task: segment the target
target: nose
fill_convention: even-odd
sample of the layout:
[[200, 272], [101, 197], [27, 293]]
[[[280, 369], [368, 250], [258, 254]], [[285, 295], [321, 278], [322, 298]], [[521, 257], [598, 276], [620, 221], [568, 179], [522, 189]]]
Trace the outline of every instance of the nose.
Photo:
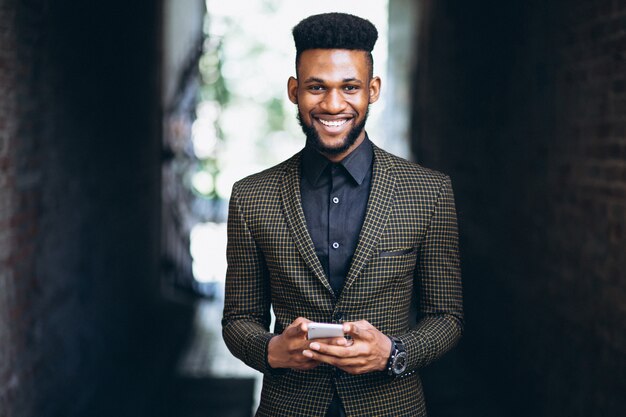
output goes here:
[[331, 114], [339, 113], [343, 110], [345, 106], [345, 102], [342, 95], [340, 91], [336, 89], [329, 89], [325, 95], [321, 103], [321, 108], [325, 111]]

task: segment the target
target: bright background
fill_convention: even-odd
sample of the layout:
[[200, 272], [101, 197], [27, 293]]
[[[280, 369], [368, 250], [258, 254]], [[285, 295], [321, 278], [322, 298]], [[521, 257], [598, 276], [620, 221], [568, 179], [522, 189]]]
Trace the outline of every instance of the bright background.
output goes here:
[[[346, 12], [368, 19], [378, 28], [379, 38], [373, 52], [375, 73], [383, 79], [382, 98], [371, 107], [367, 130], [374, 142], [383, 137], [381, 118], [386, 103], [385, 90], [387, 51], [387, 1], [373, 0], [349, 0], [340, 2], [325, 0], [311, 2], [279, 0], [254, 1], [231, 0], [207, 2], [208, 15], [205, 30], [207, 37], [205, 52], [200, 64], [203, 81], [202, 95], [193, 129], [194, 152], [200, 163], [190, 177], [191, 186], [200, 197], [223, 202], [220, 206], [224, 209], [233, 184], [237, 180], [276, 164], [299, 151], [304, 144], [304, 137], [296, 119], [297, 109], [288, 99], [286, 87], [288, 78], [295, 75], [295, 50], [291, 30], [301, 20], [313, 14], [328, 12]], [[226, 269], [225, 251], [226, 229], [223, 212], [197, 224], [191, 232], [191, 251], [194, 261], [194, 277], [200, 282], [223, 282]]]

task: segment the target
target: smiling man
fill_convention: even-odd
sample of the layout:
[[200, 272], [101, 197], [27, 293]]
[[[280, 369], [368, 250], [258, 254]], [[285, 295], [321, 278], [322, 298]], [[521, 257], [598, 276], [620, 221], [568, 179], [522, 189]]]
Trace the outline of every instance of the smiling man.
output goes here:
[[[222, 333], [231, 353], [265, 375], [258, 416], [426, 416], [426, 408], [418, 370], [448, 351], [461, 336], [463, 324], [462, 299], [456, 218], [449, 177], [394, 156], [373, 145], [365, 130], [369, 105], [378, 100], [382, 81], [373, 75], [372, 51], [378, 34], [371, 22], [349, 14], [329, 13], [304, 18], [293, 30], [296, 47], [296, 76], [288, 79], [288, 96], [298, 109], [298, 117], [307, 141], [303, 150], [283, 163], [235, 183], [229, 208], [226, 289]], [[340, 324], [346, 337], [307, 338], [311, 322]], [[420, 311], [416, 326], [411, 327], [409, 313], [414, 302]], [[270, 309], [275, 312], [274, 330], [270, 330]]]

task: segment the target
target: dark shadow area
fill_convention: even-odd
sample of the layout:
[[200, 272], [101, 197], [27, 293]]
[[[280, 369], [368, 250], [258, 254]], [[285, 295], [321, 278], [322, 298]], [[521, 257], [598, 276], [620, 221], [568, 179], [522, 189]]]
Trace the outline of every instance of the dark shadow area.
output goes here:
[[253, 395], [255, 380], [251, 378], [178, 377], [173, 382], [171, 389], [171, 398], [164, 407], [165, 412], [161, 416], [194, 417], [222, 416], [227, 417], [250, 417], [253, 404]]
[[[465, 389], [498, 399], [510, 416], [619, 416], [626, 408], [623, 379], [626, 374], [625, 314], [626, 284], [623, 271], [626, 265], [626, 125], [624, 4], [607, 1], [546, 2], [532, 1], [497, 2], [486, 0], [468, 5], [450, 1], [422, 1], [418, 68], [414, 92], [414, 125], [413, 148], [419, 162], [450, 174], [455, 188], [460, 229], [465, 292], [466, 334], [456, 354], [462, 357], [471, 378]], [[444, 366], [451, 357], [434, 366]]]
[[161, 226], [161, 118], [160, 95], [161, 11], [159, 2], [4, 1], [0, 7], [0, 35], [2, 42], [0, 66], [1, 103], [0, 108], [0, 297], [0, 416], [133, 416], [152, 415], [155, 397], [162, 389], [160, 384], [171, 376], [177, 356], [191, 328], [192, 307], [164, 300], [160, 292]]
[[464, 343], [462, 342], [456, 348], [437, 361], [421, 371], [428, 413], [432, 417], [500, 417], [509, 415], [508, 410], [500, 397], [490, 383], [485, 374], [476, 371], [472, 363], [464, 355]]

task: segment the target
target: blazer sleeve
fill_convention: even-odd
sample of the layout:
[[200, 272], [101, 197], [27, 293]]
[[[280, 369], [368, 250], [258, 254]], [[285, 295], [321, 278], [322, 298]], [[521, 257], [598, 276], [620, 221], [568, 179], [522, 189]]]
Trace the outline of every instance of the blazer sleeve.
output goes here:
[[415, 282], [418, 296], [420, 318], [415, 328], [407, 334], [400, 336], [408, 355], [407, 371], [425, 366], [442, 355], [454, 346], [462, 335], [463, 323], [462, 289], [458, 243], [458, 228], [453, 193], [449, 177], [445, 176], [440, 187], [438, 197], [434, 207], [429, 225], [420, 246], [415, 276]]
[[222, 332], [224, 340], [231, 353], [249, 366], [264, 373], [272, 372], [267, 362], [267, 346], [273, 334], [269, 332], [270, 320], [270, 306], [271, 300], [268, 274], [263, 255], [260, 249], [257, 245], [246, 221], [237, 185], [235, 184], [231, 196], [228, 219], [227, 266], [224, 307], [222, 322]]

